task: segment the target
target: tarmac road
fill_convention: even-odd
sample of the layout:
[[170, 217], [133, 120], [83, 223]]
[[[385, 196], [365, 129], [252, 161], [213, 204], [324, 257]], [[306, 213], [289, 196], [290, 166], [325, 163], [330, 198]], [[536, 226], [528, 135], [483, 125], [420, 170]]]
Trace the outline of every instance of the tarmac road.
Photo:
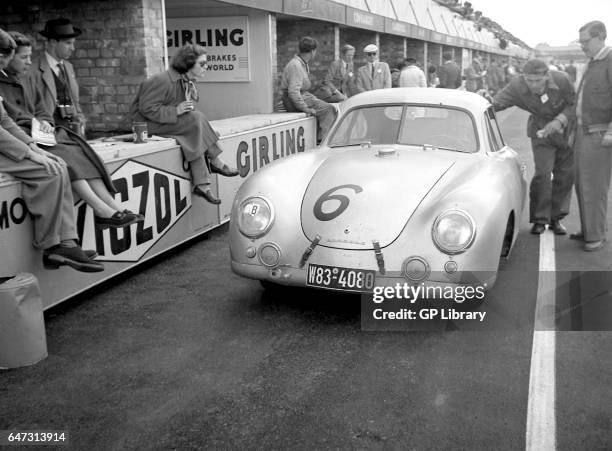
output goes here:
[[[449, 321], [433, 322], [432, 331], [366, 332], [361, 329], [359, 297], [314, 290], [264, 291], [258, 282], [234, 276], [230, 269], [226, 227], [121, 281], [47, 312], [46, 320], [49, 357], [35, 366], [0, 373], [0, 430], [68, 429], [71, 449], [474, 449], [525, 449], [536, 303], [541, 276], [538, 270], [540, 238], [529, 234], [529, 223], [523, 222], [517, 247], [504, 263], [497, 284], [482, 306], [492, 320], [487, 331], [464, 330], [463, 324]], [[552, 431], [558, 449], [612, 449], [611, 336], [610, 332], [556, 332], [557, 346], [552, 358], [555, 377], [553, 384], [556, 428]], [[610, 267], [610, 249], [590, 257], [564, 237], [556, 239], [558, 269], [579, 271]], [[513, 109], [499, 116], [505, 136], [531, 169], [532, 161], [525, 129], [526, 114]], [[605, 292], [605, 276], [595, 284], [585, 276], [580, 287], [568, 271], [558, 276], [557, 306], [573, 306], [569, 288], [583, 292], [597, 284], [597, 293]], [[558, 324], [569, 329], [579, 323], [574, 312], [580, 309], [583, 329], [592, 324], [586, 305], [561, 317]], [[568, 226], [577, 228], [577, 218], [568, 218]]]

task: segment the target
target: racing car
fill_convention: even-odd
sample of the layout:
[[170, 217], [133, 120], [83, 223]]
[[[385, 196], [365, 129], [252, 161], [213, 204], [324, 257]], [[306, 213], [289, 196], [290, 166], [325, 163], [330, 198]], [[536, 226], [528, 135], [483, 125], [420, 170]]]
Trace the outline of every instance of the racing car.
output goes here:
[[365, 92], [340, 103], [338, 117], [329, 133], [317, 148], [270, 164], [247, 179], [238, 191], [233, 203], [230, 224], [231, 268], [238, 275], [260, 280], [265, 285], [309, 286], [331, 290], [366, 292], [377, 286], [394, 286], [398, 283], [438, 286], [479, 285], [489, 290], [496, 281], [501, 257], [508, 256], [515, 242], [526, 201], [525, 168], [516, 151], [505, 144], [492, 105], [481, 96], [464, 91], [429, 88], [394, 88]]

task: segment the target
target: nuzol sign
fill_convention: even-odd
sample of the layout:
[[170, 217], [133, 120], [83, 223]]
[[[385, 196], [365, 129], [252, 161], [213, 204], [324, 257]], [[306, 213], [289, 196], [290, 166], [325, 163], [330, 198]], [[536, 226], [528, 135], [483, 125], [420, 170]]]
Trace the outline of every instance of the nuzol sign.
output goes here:
[[145, 221], [132, 226], [118, 229], [113, 228], [101, 230], [95, 228], [94, 223], [93, 210], [81, 200], [76, 205], [77, 230], [84, 248], [97, 250], [100, 261], [137, 262], [167, 233], [192, 206], [191, 180], [129, 159], [112, 174], [112, 180], [118, 191], [122, 205], [145, 216]]
[[206, 48], [208, 59], [207, 73], [201, 82], [233, 82], [250, 81], [249, 53], [248, 48], [248, 16], [229, 16], [227, 17], [180, 18], [167, 18], [167, 38], [168, 54], [170, 58], [174, 55], [179, 48], [188, 43], [197, 44]]

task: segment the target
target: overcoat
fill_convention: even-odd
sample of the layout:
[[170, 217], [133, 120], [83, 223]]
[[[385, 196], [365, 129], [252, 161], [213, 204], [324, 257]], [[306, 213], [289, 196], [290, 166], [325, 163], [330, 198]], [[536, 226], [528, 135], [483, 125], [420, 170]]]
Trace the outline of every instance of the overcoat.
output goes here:
[[131, 107], [131, 117], [133, 122], [146, 121], [148, 126], [148, 133], [175, 138], [181, 147], [184, 156], [187, 161], [192, 161], [202, 156], [205, 150], [210, 160], [222, 153], [219, 147], [214, 145], [218, 140], [218, 136], [203, 113], [199, 111], [192, 111], [179, 116], [175, 108], [186, 99], [184, 80], [175, 69], [171, 68], [149, 78], [142, 82]]
[[[57, 105], [57, 94], [54, 77], [54, 73], [48, 62], [44, 52], [38, 58], [33, 61], [29, 76], [32, 80], [32, 82], [41, 92], [44, 109], [53, 115]], [[80, 105], [79, 88], [74, 69], [70, 62], [65, 61], [63, 62], [68, 78], [70, 91], [73, 103], [76, 111], [75, 120], [82, 123], [87, 122]], [[68, 125], [66, 124], [55, 124], [58, 125]]]
[[95, 151], [84, 139], [67, 128], [54, 124], [53, 115], [54, 106], [44, 101], [44, 97], [40, 89], [35, 83], [35, 77], [17, 77], [9, 73], [0, 73], [0, 94], [4, 99], [4, 106], [8, 114], [21, 129], [30, 137], [32, 118], [36, 117], [40, 121], [44, 120], [55, 126], [57, 146], [45, 147], [49, 152], [60, 157], [66, 162], [71, 180], [101, 178], [105, 184], [108, 191], [112, 193], [117, 192], [104, 164]]

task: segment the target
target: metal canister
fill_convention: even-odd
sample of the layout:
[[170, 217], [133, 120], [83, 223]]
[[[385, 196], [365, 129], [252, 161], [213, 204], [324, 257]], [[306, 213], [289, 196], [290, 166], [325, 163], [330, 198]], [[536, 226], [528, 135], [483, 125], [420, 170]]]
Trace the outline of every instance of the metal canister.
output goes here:
[[133, 138], [134, 143], [145, 143], [148, 139], [147, 122], [133, 122], [132, 127], [133, 134]]

